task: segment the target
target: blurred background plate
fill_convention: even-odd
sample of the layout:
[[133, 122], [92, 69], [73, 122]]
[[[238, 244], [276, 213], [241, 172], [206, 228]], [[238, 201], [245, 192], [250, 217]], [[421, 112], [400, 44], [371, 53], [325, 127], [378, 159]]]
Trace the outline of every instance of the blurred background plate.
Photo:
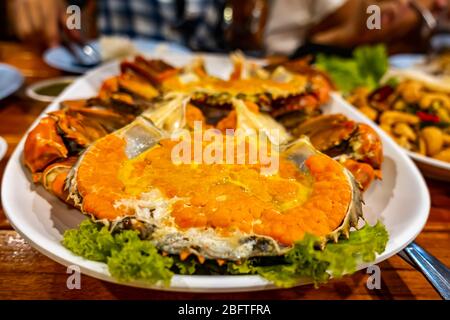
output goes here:
[[[44, 59], [47, 64], [57, 69], [68, 72], [79, 74], [82, 74], [93, 68], [87, 67], [77, 64], [72, 55], [62, 46], [51, 48], [45, 51], [44, 55]], [[175, 43], [151, 40], [147, 39], [133, 39], [132, 42], [138, 52], [144, 52], [148, 54], [157, 53], [162, 53], [166, 51], [180, 54], [192, 52], [189, 49], [181, 45]], [[99, 51], [99, 40], [95, 40], [89, 43]]]
[[444, 181], [450, 181], [450, 163], [442, 161], [413, 152], [407, 151], [410, 156], [425, 176], [436, 179]]
[[1, 161], [6, 153], [7, 149], [7, 144], [5, 140], [0, 135], [0, 161]]
[[[450, 181], [450, 163], [439, 160], [410, 151], [405, 149], [406, 151], [420, 169], [425, 176], [436, 179], [446, 181]], [[426, 56], [423, 54], [397, 54], [389, 57], [389, 62], [390, 66], [399, 69], [408, 69], [413, 67], [426, 61]], [[450, 36], [440, 39], [448, 39], [450, 44]]]
[[5, 98], [13, 93], [19, 89], [24, 82], [24, 78], [20, 72], [15, 68], [7, 64], [0, 63], [0, 99]]
[[27, 87], [26, 94], [28, 97], [38, 101], [47, 102], [51, 102], [64, 91], [66, 87], [70, 85], [78, 77], [72, 76], [67, 76], [65, 77], [61, 77], [49, 79], [37, 82]]
[[413, 66], [423, 62], [425, 61], [425, 55], [421, 54], [397, 54], [389, 57], [389, 64], [393, 67], [401, 69], [413, 67]]

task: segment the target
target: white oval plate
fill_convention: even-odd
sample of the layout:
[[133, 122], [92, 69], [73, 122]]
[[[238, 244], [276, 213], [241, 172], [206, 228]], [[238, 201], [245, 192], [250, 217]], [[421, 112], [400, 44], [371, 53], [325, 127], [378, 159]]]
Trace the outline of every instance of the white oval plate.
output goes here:
[[[2, 202], [9, 220], [16, 230], [35, 248], [52, 259], [64, 265], [78, 265], [83, 273], [107, 281], [118, 283], [109, 273], [106, 264], [87, 260], [73, 254], [61, 245], [62, 233], [69, 228], [75, 228], [84, 217], [79, 211], [70, 208], [48, 193], [40, 186], [35, 186], [31, 181], [29, 172], [22, 164], [24, 139], [22, 139], [12, 156], [6, 168], [2, 184]], [[382, 136], [385, 159], [383, 165], [383, 181], [376, 181], [365, 194], [365, 214], [369, 221], [374, 222], [378, 217], [383, 220], [390, 234], [390, 239], [386, 249], [376, 260], [376, 264], [397, 253], [416, 237], [422, 229], [427, 219], [430, 206], [429, 194], [422, 176], [411, 160], [407, 156], [388, 136], [377, 127], [374, 128]], [[156, 287], [140, 282], [124, 283], [131, 286], [164, 290], [194, 292], [221, 292], [262, 290], [275, 288], [271, 283], [258, 276], [183, 276], [175, 275], [169, 288]], [[98, 68], [77, 80], [66, 89], [45, 111], [57, 110], [59, 101], [68, 99], [87, 98], [95, 95], [101, 83], [106, 77], [118, 74], [119, 70], [117, 61]], [[332, 103], [325, 107], [325, 112], [340, 112], [357, 121], [371, 123], [365, 117], [348, 104], [338, 94], [333, 94]], [[231, 69], [230, 61], [226, 57], [214, 55], [206, 55], [206, 62], [209, 72], [219, 76], [227, 75]], [[165, 60], [175, 65], [182, 65], [188, 62], [192, 56], [188, 55], [166, 55]]]

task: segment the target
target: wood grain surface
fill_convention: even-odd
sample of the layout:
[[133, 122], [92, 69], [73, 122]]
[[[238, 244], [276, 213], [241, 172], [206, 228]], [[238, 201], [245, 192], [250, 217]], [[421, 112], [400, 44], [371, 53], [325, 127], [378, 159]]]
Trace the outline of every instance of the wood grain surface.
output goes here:
[[[391, 258], [381, 263], [381, 289], [369, 290], [366, 285], [368, 275], [365, 270], [339, 280], [334, 280], [316, 290], [313, 286], [305, 286], [296, 288], [244, 293], [211, 294], [175, 293], [131, 288], [102, 281], [86, 276], [81, 277], [81, 289], [68, 290], [66, 283], [68, 276], [66, 268], [37, 252], [18, 235], [8, 223], [0, 203], [0, 299], [440, 299], [440, 297], [422, 275], [397, 256]], [[432, 199], [430, 217], [424, 229], [417, 239], [418, 243], [448, 266], [450, 262], [450, 183], [426, 179]], [[8, 158], [33, 120], [42, 112], [46, 105], [26, 98], [23, 89], [13, 96], [0, 101], [0, 136], [6, 139], [9, 146], [6, 156], [0, 163], [0, 180], [2, 177]], [[27, 78], [25, 86], [37, 80], [63, 75], [58, 71], [53, 70], [42, 61], [40, 53], [19, 44], [0, 42], [0, 61], [14, 65], [22, 71]]]

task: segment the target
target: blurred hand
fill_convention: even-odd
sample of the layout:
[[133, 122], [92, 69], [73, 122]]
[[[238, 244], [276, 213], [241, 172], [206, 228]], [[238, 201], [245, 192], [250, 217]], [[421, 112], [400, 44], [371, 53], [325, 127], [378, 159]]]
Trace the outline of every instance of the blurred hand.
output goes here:
[[[348, 0], [345, 5], [340, 8], [334, 17], [338, 22], [325, 30], [321, 30], [313, 35], [312, 40], [318, 43], [345, 46], [352, 46], [364, 43], [383, 42], [389, 42], [400, 39], [419, 26], [421, 21], [419, 16], [410, 5], [410, 0]], [[369, 30], [366, 25], [369, 15], [366, 13], [368, 6], [373, 5], [379, 5], [381, 14], [381, 29], [377, 29]], [[436, 13], [448, 8], [449, 0], [416, 0], [424, 6]]]
[[58, 45], [60, 37], [59, 32], [59, 22], [64, 14], [64, 0], [11, 0], [9, 13], [10, 12], [16, 33], [19, 38], [24, 41], [30, 41], [34, 43], [39, 42], [49, 46], [54, 46]]

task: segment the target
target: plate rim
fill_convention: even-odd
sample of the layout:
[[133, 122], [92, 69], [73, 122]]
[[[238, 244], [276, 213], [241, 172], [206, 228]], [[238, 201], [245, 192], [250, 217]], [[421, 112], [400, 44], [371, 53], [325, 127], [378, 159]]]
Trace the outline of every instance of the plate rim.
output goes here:
[[450, 172], [450, 163], [430, 157], [422, 155], [418, 153], [408, 150], [404, 149], [405, 153], [406, 151], [410, 157], [417, 161], [434, 167], [437, 168], [446, 170]]
[[[82, 273], [108, 282], [135, 287], [158, 290], [182, 292], [244, 292], [274, 289], [280, 289], [268, 281], [257, 275], [230, 275], [210, 276], [192, 275], [188, 276], [182, 275], [175, 275], [172, 281], [179, 285], [183, 283], [183, 279], [194, 279], [200, 280], [205, 277], [214, 277], [215, 281], [225, 282], [231, 279], [250, 279], [254, 282], [252, 286], [239, 286], [240, 281], [235, 281], [234, 286], [226, 286], [220, 287], [209, 285], [209, 287], [176, 286], [164, 287], [153, 285], [144, 284], [139, 282], [122, 282], [115, 279], [110, 276], [108, 271], [105, 273], [90, 269], [87, 265], [95, 262], [77, 256], [73, 254], [68, 250], [64, 248], [64, 254], [56, 254], [48, 250], [30, 237], [19, 227], [14, 218], [13, 209], [9, 203], [3, 202], [3, 207], [6, 215], [14, 229], [33, 247], [53, 260], [65, 266], [73, 265], [74, 261], [83, 263], [77, 263]], [[417, 182], [425, 202], [421, 204], [424, 208], [419, 220], [414, 228], [414, 231], [404, 243], [388, 253], [384, 252], [378, 256], [374, 264], [378, 263], [391, 257], [408, 245], [412, 241], [413, 241], [422, 230], [428, 218], [430, 209], [430, 196], [424, 180], [418, 169], [413, 162], [406, 154], [403, 149], [396, 144], [390, 137], [377, 126], [371, 123], [375, 130], [386, 140], [388, 140], [392, 147], [397, 149], [399, 155], [411, 169], [417, 178]], [[27, 130], [8, 161], [2, 181], [2, 199], [10, 198], [8, 188], [4, 187], [14, 165], [14, 161], [21, 161], [24, 143], [27, 134], [47, 112], [53, 108], [63, 99], [60, 95], [55, 101], [50, 104], [36, 119]], [[110, 64], [114, 64], [118, 62], [116, 60], [105, 65], [100, 66], [88, 72], [66, 88], [66, 91], [72, 86], [98, 72], [100, 68], [108, 68]], [[354, 108], [345, 101], [340, 94], [334, 92], [332, 95], [333, 99], [337, 99], [346, 109], [350, 108], [355, 112]], [[44, 242], [55, 243], [41, 234], [38, 234], [33, 237]], [[359, 121], [372, 122], [363, 116], [354, 112]], [[368, 264], [359, 266], [358, 270], [365, 268]]]

